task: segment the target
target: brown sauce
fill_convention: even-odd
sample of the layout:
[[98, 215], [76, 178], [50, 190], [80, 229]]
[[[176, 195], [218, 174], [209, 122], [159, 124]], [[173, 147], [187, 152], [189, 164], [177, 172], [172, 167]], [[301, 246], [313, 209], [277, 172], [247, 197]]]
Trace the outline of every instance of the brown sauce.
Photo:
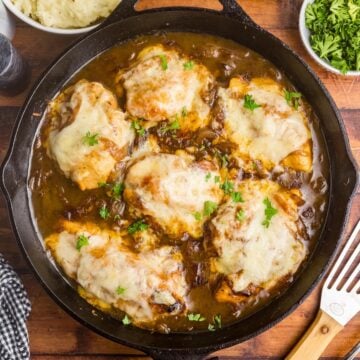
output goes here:
[[[119, 69], [128, 66], [129, 62], [144, 47], [157, 43], [173, 46], [203, 63], [215, 77], [220, 86], [227, 86], [230, 78], [240, 74], [247, 78], [258, 77], [269, 77], [290, 89], [294, 89], [286, 77], [269, 62], [254, 52], [231, 41], [208, 35], [188, 33], [168, 33], [140, 37], [118, 45], [95, 58], [75, 75], [70, 81], [69, 85], [81, 79], [100, 82], [115, 93], [114, 77]], [[31, 173], [29, 180], [35, 217], [41, 235], [45, 238], [56, 230], [60, 219], [83, 221], [91, 221], [102, 227], [118, 228], [114, 215], [121, 213], [121, 217], [130, 219], [122, 201], [111, 199], [104, 188], [88, 191], [80, 191], [77, 185], [63, 175], [54, 161], [49, 158], [43, 146], [46, 130], [49, 125], [46, 116], [34, 144]], [[164, 235], [161, 244], [176, 244], [180, 246], [184, 257], [187, 271], [187, 279], [192, 288], [188, 297], [194, 313], [200, 313], [208, 320], [201, 322], [189, 322], [185, 316], [166, 317], [148, 327], [162, 332], [206, 329], [216, 314], [221, 314], [223, 324], [229, 324], [252, 313], [269, 302], [271, 298], [285, 290], [290, 285], [286, 281], [270, 294], [262, 292], [250, 303], [237, 309], [230, 305], [215, 301], [207, 282], [208, 258], [202, 241], [192, 239], [185, 234], [185, 239], [172, 240]], [[304, 100], [313, 139], [313, 172], [308, 175], [297, 173], [272, 178], [287, 187], [300, 187], [306, 201], [300, 210], [300, 219], [306, 231], [310, 252], [318, 237], [326, 209], [327, 197], [328, 162], [318, 120]], [[201, 147], [208, 141], [211, 145], [211, 140], [214, 135], [211, 128], [201, 129], [194, 134], [162, 134], [158, 132], [159, 128], [154, 128], [150, 131], [158, 137], [163, 152], [171, 152], [191, 146], [196, 147], [196, 158], [200, 159], [209, 154], [213, 156], [215, 151], [222, 156], [227, 154], [229, 144], [219, 142], [218, 147], [205, 150]], [[102, 220], [98, 214], [98, 210], [104, 203], [111, 210], [112, 220]], [[113, 310], [112, 315], [121, 319], [124, 315], [121, 311]], [[123, 109], [124, 99], [119, 98], [119, 104]], [[243, 178], [254, 176], [244, 173]], [[254, 178], [261, 178], [263, 174], [259, 173]], [[226, 165], [231, 168], [233, 164]]]

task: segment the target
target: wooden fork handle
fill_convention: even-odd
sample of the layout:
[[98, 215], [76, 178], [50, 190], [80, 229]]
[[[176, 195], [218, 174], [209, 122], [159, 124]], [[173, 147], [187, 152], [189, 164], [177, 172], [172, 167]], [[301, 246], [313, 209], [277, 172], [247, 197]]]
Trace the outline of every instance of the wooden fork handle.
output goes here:
[[312, 324], [297, 344], [286, 357], [285, 360], [317, 360], [321, 355], [330, 342], [335, 336], [339, 332], [343, 329], [343, 326], [340, 324], [325, 312], [320, 309], [315, 319]]

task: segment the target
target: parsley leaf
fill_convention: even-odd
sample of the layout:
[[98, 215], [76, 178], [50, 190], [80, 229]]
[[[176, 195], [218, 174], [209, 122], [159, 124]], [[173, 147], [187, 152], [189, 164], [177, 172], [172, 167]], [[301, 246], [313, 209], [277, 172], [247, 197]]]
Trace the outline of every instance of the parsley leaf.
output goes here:
[[243, 200], [242, 195], [240, 192], [235, 192], [235, 191], [231, 193], [231, 197], [234, 202], [237, 203], [242, 202], [240, 203], [244, 202], [244, 198]]
[[209, 323], [208, 326], [208, 330], [214, 332], [216, 330], [214, 325]]
[[127, 315], [126, 314], [122, 320], [123, 325], [126, 325], [124, 326], [131, 324], [131, 321]]
[[256, 109], [257, 108], [261, 107], [261, 105], [257, 104], [253, 98], [253, 96], [249, 94], [246, 94], [244, 98], [244, 105], [243, 103], [244, 108], [248, 109], [252, 111]]
[[302, 96], [301, 93], [297, 92], [292, 92], [285, 89], [284, 92], [284, 96], [286, 101], [289, 106], [294, 107], [297, 111], [299, 106], [299, 101]]
[[98, 144], [98, 138], [99, 134], [97, 133], [91, 134], [89, 130], [84, 137], [82, 139], [83, 144], [85, 144], [89, 146], [93, 146]]
[[136, 119], [132, 121], [131, 126], [131, 127], [138, 135], [143, 136], [144, 136], [145, 132], [145, 131], [144, 127], [140, 124], [139, 120]]
[[215, 316], [214, 319], [216, 325], [217, 323], [218, 328], [221, 328], [222, 326], [222, 324], [221, 315], [219, 314]]
[[194, 62], [191, 60], [188, 61], [183, 64], [185, 65], [183, 65], [185, 70], [192, 70], [194, 65]]
[[178, 117], [176, 116], [174, 121], [171, 122], [161, 129], [161, 132], [164, 133], [168, 132], [169, 131], [176, 130], [180, 129], [180, 125]]
[[205, 181], [208, 182], [208, 181], [211, 177], [211, 173], [207, 173], [207, 175], [205, 177]]
[[209, 216], [216, 211], [217, 207], [217, 203], [210, 201], [205, 201], [204, 205], [204, 209], [203, 212], [204, 216]]
[[108, 184], [109, 183], [103, 182], [99, 182], [98, 185], [98, 187], [106, 187]]
[[267, 228], [268, 228], [270, 224], [270, 222], [273, 216], [275, 216], [278, 212], [278, 210], [272, 206], [272, 204], [268, 197], [263, 200], [263, 204], [265, 205], [265, 211], [264, 209], [265, 216], [265, 220], [261, 224]]
[[220, 176], [215, 176], [214, 179], [215, 184], [216, 183], [220, 183]]
[[113, 185], [112, 192], [112, 196], [117, 199], [119, 199], [123, 192], [125, 188], [125, 187], [124, 183], [116, 183]]
[[129, 226], [127, 230], [130, 235], [132, 235], [136, 233], [137, 232], [143, 231], [147, 229], [148, 229], [149, 225], [145, 223], [146, 222], [142, 219], [140, 219]]
[[121, 295], [125, 293], [126, 289], [120, 286], [116, 289], [116, 293], [119, 295]]
[[245, 217], [245, 213], [243, 209], [240, 209], [236, 214], [236, 219], [240, 222], [244, 220], [246, 216]]
[[99, 213], [100, 217], [105, 220], [108, 218], [110, 213], [105, 204], [100, 208]]
[[167, 58], [166, 56], [162, 54], [163, 55], [159, 55], [160, 60], [162, 69], [165, 71], [168, 69], [168, 65]]
[[189, 321], [194, 321], [201, 322], [206, 320], [207, 319], [200, 314], [201, 313], [193, 314], [195, 313], [191, 313], [187, 315]]
[[220, 189], [222, 189], [226, 195], [231, 195], [234, 190], [234, 184], [227, 179], [226, 179], [223, 184], [220, 185]]
[[200, 212], [197, 212], [193, 213], [194, 218], [198, 221], [200, 221], [202, 218], [202, 214]]
[[83, 235], [79, 235], [77, 239], [76, 246], [76, 248], [79, 252], [80, 250], [83, 246], [87, 246], [89, 243], [89, 238], [86, 236], [82, 234]]

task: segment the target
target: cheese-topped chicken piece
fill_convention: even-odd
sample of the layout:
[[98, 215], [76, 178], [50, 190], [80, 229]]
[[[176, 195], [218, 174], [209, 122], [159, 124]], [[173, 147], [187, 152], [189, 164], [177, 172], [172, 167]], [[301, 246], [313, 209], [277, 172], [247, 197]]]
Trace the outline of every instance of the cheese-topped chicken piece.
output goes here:
[[164, 246], [145, 250], [139, 253], [130, 250], [127, 243], [126, 236], [110, 230], [102, 230], [95, 225], [90, 223], [83, 224], [75, 222], [64, 221], [61, 226], [63, 231], [50, 235], [45, 241], [54, 257], [67, 275], [75, 280], [81, 287], [80, 293], [92, 303], [104, 308], [112, 306], [125, 312], [130, 316], [133, 322], [140, 326], [142, 322], [152, 321], [161, 316], [178, 314], [185, 310], [185, 297], [188, 291], [188, 287], [186, 282], [182, 256], [178, 248], [171, 246]]
[[254, 160], [260, 160], [265, 168], [270, 170], [276, 166], [280, 165], [301, 171], [309, 172], [312, 168], [311, 134], [308, 125], [308, 121], [302, 106], [292, 106], [291, 102], [288, 103], [285, 97], [285, 89], [273, 80], [269, 78], [255, 78], [248, 82], [240, 78], [232, 78], [228, 89], [221, 88], [218, 93], [219, 97], [219, 104], [224, 116], [224, 132], [230, 141], [236, 144], [237, 148], [233, 154], [245, 168], [252, 168]]
[[216, 207], [222, 198], [222, 192], [214, 181], [209, 179], [219, 175], [217, 167], [208, 161], [194, 162], [191, 157], [168, 154], [154, 154], [146, 157], [136, 162], [129, 168], [125, 180], [124, 198], [130, 206], [131, 211], [140, 216], [147, 216], [160, 226], [165, 233], [172, 237], [181, 237], [185, 232], [196, 238], [202, 236], [204, 223], [208, 218], [206, 207]]
[[251, 295], [255, 295], [264, 289], [269, 290], [296, 272], [307, 253], [306, 247], [301, 239], [298, 223], [298, 207], [303, 201], [299, 190], [288, 190], [280, 187], [277, 183], [267, 180], [247, 180], [239, 184], [238, 191], [242, 194], [243, 202], [235, 203], [230, 200], [222, 205], [210, 224], [211, 239], [218, 256], [211, 259], [211, 268], [214, 276], [221, 273], [224, 277], [216, 292], [216, 299], [221, 302], [241, 303], [247, 301]]
[[66, 90], [50, 103], [49, 111], [51, 126], [48, 136], [47, 147], [49, 156], [56, 160], [63, 173], [77, 183], [81, 190], [97, 188], [99, 183], [107, 182], [118, 162], [126, 156], [135, 136], [130, 123], [125, 120], [125, 115], [119, 108], [115, 96], [100, 83], [82, 80]]
[[167, 49], [161, 45], [155, 45], [144, 48], [137, 56], [136, 60], [128, 69], [120, 71], [116, 80], [126, 92], [126, 109], [132, 116], [155, 122], [166, 120], [173, 121], [177, 119], [180, 123], [181, 129], [194, 130], [207, 124], [210, 106], [203, 100], [213, 84], [213, 78], [206, 67], [172, 49]]

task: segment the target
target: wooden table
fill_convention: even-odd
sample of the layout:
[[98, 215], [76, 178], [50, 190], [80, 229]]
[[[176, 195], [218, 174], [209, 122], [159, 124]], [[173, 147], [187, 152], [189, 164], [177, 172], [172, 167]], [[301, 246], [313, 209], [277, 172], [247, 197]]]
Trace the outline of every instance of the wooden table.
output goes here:
[[[0, 251], [21, 276], [32, 302], [32, 312], [28, 322], [32, 360], [46, 360], [69, 359], [74, 360], [93, 359], [148, 359], [145, 355], [138, 351], [109, 341], [97, 335], [75, 321], [50, 299], [35, 278], [20, 252], [11, 229], [4, 200], [0, 194]], [[240, 4], [257, 23], [267, 29], [281, 39], [306, 59], [321, 78], [331, 93], [341, 111], [348, 133], [353, 153], [359, 164], [360, 158], [360, 85], [359, 78], [344, 78], [324, 71], [311, 60], [302, 46], [297, 28], [297, 17], [302, 0], [239, 0]], [[278, 359], [283, 357], [295, 343], [312, 320], [319, 305], [319, 286], [297, 310], [270, 330], [246, 342], [214, 354], [223, 359]], [[32, 82], [36, 79], [49, 63], [53, 59], [75, 39], [52, 35], [34, 29], [21, 22], [17, 22], [17, 30], [14, 44], [29, 62], [32, 69]], [[6, 154], [11, 131], [17, 112], [30, 88], [23, 93], [13, 98], [0, 97], [0, 163]], [[323, 355], [325, 360], [341, 358], [360, 338], [360, 316], [356, 316], [334, 340]], [[360, 216], [360, 197], [358, 193], [353, 203], [348, 228], [348, 233]], [[172, 0], [147, 0], [145, 6], [156, 4], [172, 3]], [[198, 4], [213, 5], [211, 0], [199, 0]], [[182, 0], [183, 4], [191, 1]]]

